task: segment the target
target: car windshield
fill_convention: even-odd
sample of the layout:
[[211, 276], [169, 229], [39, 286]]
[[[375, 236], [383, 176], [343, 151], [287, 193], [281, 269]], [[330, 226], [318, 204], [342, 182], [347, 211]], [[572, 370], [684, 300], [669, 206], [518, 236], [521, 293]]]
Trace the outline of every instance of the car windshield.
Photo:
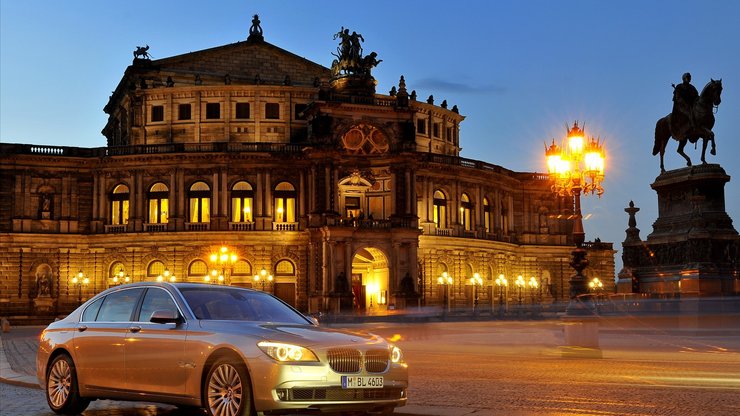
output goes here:
[[282, 323], [309, 324], [308, 320], [273, 296], [260, 292], [233, 288], [203, 287], [191, 287], [187, 288], [181, 288], [181, 292], [198, 320], [225, 320], [256, 321]]

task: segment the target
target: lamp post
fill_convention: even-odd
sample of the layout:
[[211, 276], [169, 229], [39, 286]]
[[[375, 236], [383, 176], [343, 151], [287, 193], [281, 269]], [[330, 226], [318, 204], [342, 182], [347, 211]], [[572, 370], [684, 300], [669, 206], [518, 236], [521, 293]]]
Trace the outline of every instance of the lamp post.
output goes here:
[[230, 251], [228, 247], [223, 246], [216, 252], [211, 253], [209, 259], [210, 259], [211, 267], [210, 275], [203, 279], [207, 282], [214, 280], [219, 284], [231, 284], [230, 280], [234, 265], [238, 259], [238, 257], [235, 251]]
[[598, 309], [600, 298], [600, 296], [603, 289], [603, 282], [597, 277], [595, 277], [590, 280], [588, 284], [589, 288], [590, 291], [594, 292], [595, 296], [595, 304]]
[[504, 312], [504, 290], [508, 288], [508, 281], [504, 275], [502, 273], [496, 278], [495, 283], [499, 288], [499, 315], [503, 316]]
[[443, 314], [446, 315], [449, 311], [449, 288], [454, 282], [453, 278], [445, 270], [437, 280], [438, 285], [443, 285], [444, 289], [443, 296]]
[[535, 302], [535, 298], [536, 292], [537, 291], [539, 287], [539, 283], [535, 277], [530, 277], [529, 281], [527, 283], [528, 286], [530, 291], [531, 302], [534, 306]]
[[261, 289], [264, 293], [266, 284], [269, 283], [271, 284], [273, 281], [273, 275], [269, 274], [265, 268], [262, 268], [259, 274], [254, 275], [254, 279], [255, 283], [260, 283], [261, 285]]
[[470, 278], [470, 283], [473, 287], [473, 300], [474, 298], [473, 307], [473, 315], [477, 315], [478, 311], [479, 297], [479, 293], [478, 288], [483, 285], [483, 280], [478, 273], [474, 273], [473, 277]]
[[82, 270], [81, 270], [72, 278], [71, 282], [78, 287], [78, 306], [81, 305], [81, 289], [83, 285], [87, 286], [89, 283], [89, 277], [85, 276]]
[[579, 295], [587, 293], [586, 279], [582, 272], [588, 266], [587, 253], [582, 247], [585, 237], [582, 219], [580, 199], [581, 193], [602, 195], [605, 191], [601, 185], [604, 178], [605, 156], [603, 146], [599, 139], [592, 138], [586, 141], [584, 130], [577, 122], [567, 132], [566, 142], [562, 148], [555, 143], [554, 138], [550, 147], [546, 147], [546, 155], [548, 170], [553, 183], [552, 191], [561, 196], [572, 196], [575, 217], [572, 234], [576, 248], [571, 252], [572, 258], [570, 265], [576, 272], [570, 279], [570, 301], [566, 313], [571, 314], [582, 314], [588, 312], [575, 302]]
[[523, 288], [527, 285], [522, 275], [518, 275], [515, 281], [515, 285], [517, 286], [518, 290], [518, 305], [521, 312], [522, 303], [523, 301], [522, 292]]
[[118, 271], [113, 274], [113, 284], [117, 286], [123, 283], [128, 283], [130, 282], [130, 278], [122, 266], [118, 269]]

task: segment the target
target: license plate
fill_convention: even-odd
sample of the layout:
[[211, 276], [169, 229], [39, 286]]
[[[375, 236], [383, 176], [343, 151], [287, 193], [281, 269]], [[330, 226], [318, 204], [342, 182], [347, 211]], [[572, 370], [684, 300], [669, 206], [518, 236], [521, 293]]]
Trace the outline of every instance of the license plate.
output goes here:
[[363, 389], [376, 388], [383, 388], [384, 380], [382, 376], [342, 376], [341, 379], [342, 384], [342, 388], [346, 389], [357, 388]]

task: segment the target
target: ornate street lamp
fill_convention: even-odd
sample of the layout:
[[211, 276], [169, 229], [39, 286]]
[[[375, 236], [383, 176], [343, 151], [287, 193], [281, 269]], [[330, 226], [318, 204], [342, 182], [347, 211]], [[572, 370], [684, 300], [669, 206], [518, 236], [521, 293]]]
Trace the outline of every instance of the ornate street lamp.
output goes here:
[[495, 284], [499, 287], [499, 315], [504, 315], [504, 290], [508, 290], [508, 281], [504, 275], [500, 274], [495, 280]]
[[527, 285], [522, 275], [518, 275], [515, 281], [515, 285], [517, 286], [518, 290], [518, 301], [519, 311], [521, 314], [522, 301], [523, 303], [522, 292], [523, 288]]
[[230, 251], [228, 247], [223, 246], [216, 252], [212, 252], [209, 257], [211, 267], [210, 274], [204, 277], [204, 281], [209, 282], [214, 281], [219, 284], [226, 284], [230, 285], [230, 280], [234, 265], [238, 259], [238, 257], [235, 251]]
[[474, 302], [473, 305], [473, 313], [475, 316], [478, 312], [479, 295], [478, 288], [483, 285], [483, 280], [478, 273], [474, 273], [473, 277], [471, 277], [469, 282], [473, 287]]
[[571, 253], [573, 257], [570, 264], [576, 272], [570, 279], [570, 297], [571, 301], [567, 309], [567, 313], [571, 314], [586, 313], [582, 310], [576, 312], [575, 308], [581, 308], [574, 303], [578, 296], [587, 293], [586, 279], [582, 272], [589, 264], [586, 258], [586, 251], [582, 247], [585, 237], [582, 219], [580, 199], [581, 193], [602, 195], [605, 191], [601, 185], [604, 178], [605, 156], [603, 145], [599, 139], [590, 138], [587, 142], [583, 128], [576, 123], [568, 130], [565, 144], [562, 148], [555, 143], [554, 139], [548, 149], [546, 145], [546, 155], [548, 170], [553, 183], [552, 191], [561, 196], [572, 196], [575, 216], [572, 234], [576, 247]]
[[531, 303], [535, 305], [535, 295], [539, 288], [539, 283], [536, 278], [532, 276], [527, 283], [528, 286], [530, 291]]
[[443, 312], [445, 316], [449, 311], [449, 288], [454, 282], [453, 278], [445, 270], [437, 280], [438, 285], [443, 285], [444, 289], [443, 296]]
[[82, 270], [80, 270], [71, 280], [72, 284], [76, 285], [78, 289], [78, 305], [81, 305], [81, 289], [83, 285], [86, 286], [89, 284], [89, 278], [85, 276]]
[[264, 268], [262, 268], [259, 274], [254, 275], [254, 279], [255, 283], [260, 283], [261, 285], [261, 289], [264, 293], [266, 284], [271, 284], [272, 283], [274, 278], [272, 274], [268, 274], [267, 270]]

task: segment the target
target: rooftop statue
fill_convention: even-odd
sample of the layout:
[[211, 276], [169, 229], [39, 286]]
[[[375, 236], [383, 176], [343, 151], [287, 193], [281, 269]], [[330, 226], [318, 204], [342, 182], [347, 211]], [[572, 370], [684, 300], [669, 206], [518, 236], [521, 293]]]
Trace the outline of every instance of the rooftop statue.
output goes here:
[[151, 57], [149, 53], [148, 54], [149, 47], [147, 44], [145, 47], [137, 46], [134, 52], [133, 53], [135, 59], [150, 59]]
[[371, 69], [383, 61], [377, 59], [377, 53], [371, 52], [368, 56], [362, 57], [363, 50], [361, 44], [364, 40], [363, 36], [353, 31], [350, 35], [349, 29], [341, 27], [340, 31], [334, 35], [333, 40], [339, 38], [340, 42], [336, 52], [331, 54], [337, 58], [332, 63], [332, 73], [335, 78], [344, 75], [370, 75]]
[[252, 20], [252, 25], [249, 30], [249, 35], [247, 41], [264, 41], [263, 31], [261, 27], [259, 17], [255, 14]]
[[687, 142], [696, 143], [699, 138], [703, 139], [701, 158], [702, 162], [706, 164], [705, 153], [708, 142], [712, 144], [710, 154], [716, 155], [716, 148], [712, 129], [715, 123], [714, 110], [721, 104], [722, 81], [710, 79], [699, 95], [696, 89], [691, 83], [691, 76], [688, 72], [682, 76], [683, 84], [673, 85], [673, 108], [671, 113], [657, 121], [655, 131], [655, 140], [652, 155], [660, 154], [660, 162], [661, 172], [665, 172], [664, 163], [664, 154], [668, 140], [672, 137], [679, 142], [677, 152], [686, 159], [688, 167], [692, 165], [690, 158], [685, 154], [683, 150]]

